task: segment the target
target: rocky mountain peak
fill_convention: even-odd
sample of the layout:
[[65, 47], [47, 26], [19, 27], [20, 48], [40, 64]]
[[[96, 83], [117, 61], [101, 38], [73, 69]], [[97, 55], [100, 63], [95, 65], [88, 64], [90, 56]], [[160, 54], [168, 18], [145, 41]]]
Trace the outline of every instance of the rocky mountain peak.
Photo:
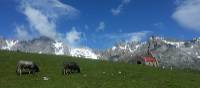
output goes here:
[[77, 57], [89, 58], [98, 59], [104, 59], [114, 61], [122, 61], [127, 62], [134, 61], [135, 57], [140, 56], [144, 56], [148, 53], [151, 52], [153, 56], [158, 60], [159, 66], [173, 67], [180, 68], [187, 68], [196, 69], [200, 70], [200, 38], [194, 38], [193, 40], [187, 41], [171, 39], [167, 39], [163, 37], [155, 36], [150, 37], [148, 41], [142, 42], [123, 42], [121, 41], [115, 44], [114, 46], [103, 51], [96, 52], [92, 49], [84, 47], [80, 48], [71, 48], [66, 45], [61, 41], [57, 41], [47, 37], [43, 36], [41, 36], [41, 37], [26, 41], [8, 40], [1, 40], [0, 43], [0, 49], [4, 49], [9, 50], [26, 52], [37, 53], [42, 54], [40, 53], [48, 54], [63, 55], [67, 55]]
[[69, 47], [61, 41], [58, 41], [51, 38], [44, 36], [40, 36], [42, 37], [35, 38], [31, 40], [19, 40], [21, 41], [15, 40], [6, 40], [8, 39], [2, 40], [0, 42], [0, 49], [7, 50], [17, 51], [33, 53], [46, 54], [64, 55], [66, 55], [78, 57], [80, 56], [86, 58], [90, 58], [97, 59], [97, 57], [95, 53], [94, 53], [92, 49], [86, 48], [71, 48]]

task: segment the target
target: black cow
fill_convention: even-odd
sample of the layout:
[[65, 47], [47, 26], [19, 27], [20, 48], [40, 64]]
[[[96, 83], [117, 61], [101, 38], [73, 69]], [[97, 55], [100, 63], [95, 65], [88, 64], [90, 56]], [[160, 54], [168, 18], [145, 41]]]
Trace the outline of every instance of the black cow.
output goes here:
[[36, 74], [34, 73], [39, 72], [39, 68], [34, 62], [30, 61], [26, 61], [20, 60], [19, 62], [18, 60], [17, 66], [16, 73], [21, 76], [23, 74]]
[[68, 75], [72, 73], [80, 73], [80, 69], [79, 65], [75, 62], [64, 62], [63, 67], [63, 73], [64, 75]]

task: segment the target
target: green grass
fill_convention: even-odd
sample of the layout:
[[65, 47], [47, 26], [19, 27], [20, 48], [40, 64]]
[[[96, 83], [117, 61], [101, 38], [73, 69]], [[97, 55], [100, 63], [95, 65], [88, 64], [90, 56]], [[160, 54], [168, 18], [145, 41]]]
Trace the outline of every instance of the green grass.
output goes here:
[[[156, 68], [147, 67], [142, 65], [137, 65], [121, 63], [115, 63], [104, 61], [91, 60], [76, 58], [65, 56], [46, 55], [30, 54], [4, 51], [0, 51], [0, 88], [200, 88], [200, 72], [189, 72], [178, 70], [171, 71], [169, 70], [163, 70]], [[16, 63], [20, 60], [31, 60], [37, 63], [40, 68], [40, 72], [35, 75], [24, 75], [20, 77], [16, 75], [15, 71], [16, 69]], [[63, 76], [61, 71], [63, 61], [73, 61], [77, 62], [80, 66], [81, 70], [81, 74], [73, 74], [69, 76]], [[44, 75], [50, 78], [50, 79], [46, 81], [41, 79]], [[118, 73], [121, 72], [121, 74]]]

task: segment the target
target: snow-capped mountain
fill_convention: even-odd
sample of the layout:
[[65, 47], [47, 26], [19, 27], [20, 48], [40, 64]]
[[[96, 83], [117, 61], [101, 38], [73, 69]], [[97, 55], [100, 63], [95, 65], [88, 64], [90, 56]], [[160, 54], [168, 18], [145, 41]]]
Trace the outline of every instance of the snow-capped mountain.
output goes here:
[[5, 50], [17, 51], [26, 52], [35, 53], [44, 54], [48, 54], [63, 55], [67, 55], [71, 56], [87, 58], [96, 59], [98, 58], [96, 54], [91, 50], [93, 49], [85, 48], [71, 48], [66, 45], [61, 41], [54, 40], [50, 38], [42, 36], [42, 37], [37, 38], [30, 40], [25, 41], [13, 40], [9, 40], [2, 38], [0, 40], [0, 49]]
[[125, 59], [129, 56], [133, 56], [137, 54], [135, 53], [146, 45], [146, 42], [141, 43], [137, 42], [120, 42], [116, 44], [113, 46], [113, 47], [102, 52], [101, 51], [101, 55], [100, 55], [102, 59], [111, 60], [118, 61], [122, 61], [127, 60]]
[[192, 40], [187, 41], [177, 40], [168, 39], [161, 37], [151, 36], [148, 41], [141, 43], [136, 42], [126, 43], [125, 42], [119, 43], [114, 46], [113, 47], [102, 52], [101, 53], [101, 58], [103, 58], [107, 60], [116, 61], [120, 61], [131, 62], [137, 56], [144, 56], [150, 51], [154, 57], [158, 60], [160, 67], [172, 67], [185, 69], [189, 68], [192, 69], [196, 69], [200, 70], [200, 38], [196, 38]]
[[64, 55], [65, 54], [64, 51], [64, 44], [61, 42], [55, 41], [55, 43], [53, 43], [56, 56], [57, 55]]
[[25, 41], [13, 40], [9, 40], [4, 38], [0, 38], [0, 49], [5, 50], [17, 51], [34, 53], [45, 54], [66, 55], [77, 57], [89, 58], [94, 59], [101, 59], [113, 61], [122, 61], [130, 63], [135, 60], [137, 56], [143, 56], [150, 52], [151, 52], [152, 56], [156, 58], [158, 62], [160, 67], [172, 67], [186, 69], [196, 69], [200, 70], [200, 38], [195, 38], [191, 40], [185, 41], [181, 40], [167, 39], [163, 37], [159, 37], [153, 36], [146, 41], [141, 43], [142, 42], [119, 42], [117, 43], [112, 47], [103, 51], [96, 51], [92, 49], [86, 47], [78, 48], [73, 48], [66, 45], [61, 41], [54, 40], [50, 38], [46, 37], [41, 37], [30, 40]]
[[18, 40], [6, 40], [5, 43], [1, 48], [1, 49], [6, 50], [11, 50], [18, 42]]
[[196, 69], [200, 70], [200, 59], [197, 57], [199, 57], [200, 49], [200, 43], [196, 40], [186, 41], [174, 40], [158, 39], [159, 40], [154, 39], [149, 43], [153, 46], [150, 47], [152, 52], [155, 52], [153, 53], [152, 53], [158, 60], [160, 62], [160, 66], [171, 67], [175, 67], [184, 69], [188, 68], [192, 69]]
[[71, 56], [80, 57], [89, 58], [94, 59], [98, 59], [98, 55], [95, 54], [91, 49], [87, 48], [71, 48], [70, 50], [70, 54]]

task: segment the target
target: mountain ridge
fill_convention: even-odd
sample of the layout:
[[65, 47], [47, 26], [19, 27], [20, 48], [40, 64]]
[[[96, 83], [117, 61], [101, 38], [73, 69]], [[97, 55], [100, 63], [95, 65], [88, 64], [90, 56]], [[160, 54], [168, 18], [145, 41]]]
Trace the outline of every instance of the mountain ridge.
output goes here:
[[185, 41], [181, 40], [176, 40], [174, 39], [170, 40], [166, 38], [157, 36], [151, 36], [147, 41], [141, 42], [120, 42], [116, 44], [112, 47], [104, 50], [102, 51], [97, 51], [88, 47], [74, 48], [68, 46], [61, 41], [50, 39], [52, 38], [45, 37], [41, 37], [30, 40], [22, 41], [18, 40], [14, 40], [0, 39], [0, 49], [6, 50], [17, 51], [36, 53], [43, 54], [67, 55], [70, 56], [85, 58], [96, 59], [100, 59], [114, 61], [121, 61], [129, 63], [135, 63], [131, 61], [133, 61], [134, 57], [139, 56], [144, 56], [150, 51], [154, 57], [158, 60], [159, 64], [160, 67], [164, 67], [171, 68], [171, 67], [185, 69], [189, 68], [190, 69], [195, 69], [200, 70], [200, 38], [194, 38], [190, 40]]
[[[97, 56], [94, 55], [92, 50], [88, 48], [75, 48], [70, 47], [65, 44], [64, 43], [64, 42], [56, 40], [54, 40], [50, 38], [44, 36], [40, 36], [42, 37], [35, 38], [31, 40], [18, 40], [4, 39], [0, 39], [0, 49], [5, 50], [17, 51], [26, 52], [42, 54], [50, 54], [61, 55], [65, 55], [79, 57], [90, 58], [97, 59]], [[79, 52], [80, 52], [81, 49], [81, 52], [82, 52], [86, 51], [87, 53], [77, 53], [74, 51], [77, 51], [79, 49]], [[89, 56], [90, 55], [92, 56]]]
[[146, 56], [149, 52], [150, 51], [153, 56], [153, 57], [157, 59], [159, 63], [159, 66], [165, 68], [172, 68], [191, 69], [200, 70], [200, 43], [199, 38], [195, 38], [191, 40], [187, 41], [177, 40], [167, 40], [165, 37], [151, 36], [148, 41], [140, 43], [133, 43], [135, 42], [129, 43], [121, 43], [116, 45], [111, 48], [104, 51], [101, 56], [103, 56], [106, 60], [117, 61], [121, 61], [135, 63], [137, 62], [130, 62], [134, 60], [136, 56]]

